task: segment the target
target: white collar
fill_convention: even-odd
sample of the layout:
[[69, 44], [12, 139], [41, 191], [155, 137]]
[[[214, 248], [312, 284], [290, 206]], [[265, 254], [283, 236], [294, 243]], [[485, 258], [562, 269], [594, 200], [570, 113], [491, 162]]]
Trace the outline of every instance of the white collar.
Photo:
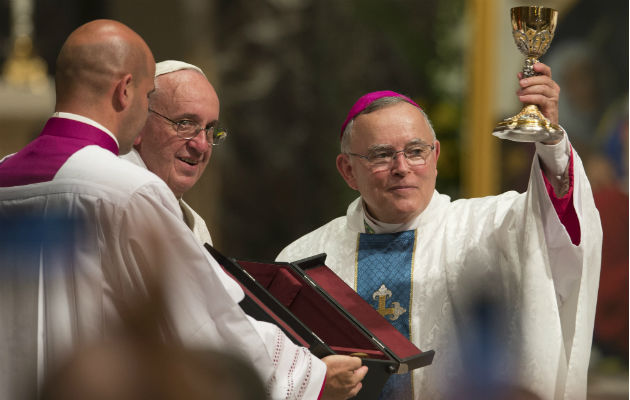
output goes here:
[[351, 228], [359, 232], [366, 233], [366, 224], [376, 233], [392, 233], [418, 229], [419, 227], [428, 223], [432, 220], [432, 216], [439, 205], [440, 194], [434, 190], [431, 200], [425, 209], [417, 216], [410, 221], [399, 224], [390, 224], [379, 221], [368, 213], [363, 201], [362, 197], [358, 197], [349, 205], [347, 213], [348, 223]]
[[401, 232], [416, 229], [418, 225], [418, 221], [421, 214], [414, 218], [410, 221], [402, 223], [395, 224], [387, 223], [379, 221], [369, 214], [366, 208], [362, 201], [363, 212], [365, 217], [365, 222], [376, 234]]

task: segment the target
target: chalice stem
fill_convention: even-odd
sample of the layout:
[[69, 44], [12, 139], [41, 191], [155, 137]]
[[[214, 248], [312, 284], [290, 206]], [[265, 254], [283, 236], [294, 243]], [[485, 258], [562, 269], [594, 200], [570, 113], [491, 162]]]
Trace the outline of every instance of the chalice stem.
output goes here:
[[525, 59], [524, 66], [522, 71], [524, 77], [527, 78], [534, 76], [538, 75], [537, 74], [534, 70], [534, 65], [539, 62], [538, 58], [534, 57], [528, 57]]

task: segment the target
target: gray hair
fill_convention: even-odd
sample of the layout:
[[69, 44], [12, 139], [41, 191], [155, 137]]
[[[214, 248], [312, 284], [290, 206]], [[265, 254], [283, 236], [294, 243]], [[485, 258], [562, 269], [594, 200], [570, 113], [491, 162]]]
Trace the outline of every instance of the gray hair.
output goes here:
[[[342, 134], [341, 143], [341, 152], [346, 153], [350, 152], [350, 144], [354, 122], [357, 117], [361, 115], [370, 113], [402, 102], [414, 105], [402, 97], [390, 96], [376, 99], [366, 107], [351, 120], [347, 124]], [[418, 107], [418, 109], [423, 115], [431, 131], [434, 141], [437, 140], [436, 137], [435, 131], [429, 118], [423, 109]]]

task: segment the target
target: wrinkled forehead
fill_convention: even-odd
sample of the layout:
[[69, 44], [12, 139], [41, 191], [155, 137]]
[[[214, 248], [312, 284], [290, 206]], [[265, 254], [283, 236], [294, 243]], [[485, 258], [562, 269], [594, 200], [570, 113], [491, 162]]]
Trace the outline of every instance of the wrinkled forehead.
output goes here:
[[404, 146], [412, 141], [416, 142], [420, 141], [429, 144], [433, 142], [433, 134], [423, 114], [417, 107], [405, 102], [400, 102], [371, 112], [359, 115], [355, 118], [352, 131], [352, 141], [358, 143], [368, 146], [379, 145], [391, 145], [395, 147], [399, 147]]
[[168, 108], [181, 108], [190, 109], [190, 112], [200, 112], [213, 114], [215, 119], [218, 118], [219, 110], [219, 99], [214, 89], [205, 76], [198, 72], [193, 70], [181, 70], [174, 72], [161, 75], [156, 78], [156, 95], [154, 99], [155, 104], [160, 104]]
[[155, 77], [155, 81], [157, 92], [164, 92], [170, 95], [176, 91], [202, 91], [206, 89], [205, 87], [201, 87], [197, 88], [197, 86], [207, 80], [204, 75], [196, 71], [188, 69], [184, 69], [159, 75]]

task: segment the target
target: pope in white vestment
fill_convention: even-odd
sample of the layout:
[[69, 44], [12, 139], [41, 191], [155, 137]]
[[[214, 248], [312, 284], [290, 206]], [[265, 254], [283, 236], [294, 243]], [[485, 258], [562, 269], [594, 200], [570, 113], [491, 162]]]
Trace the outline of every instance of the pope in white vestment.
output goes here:
[[[156, 63], [155, 78], [156, 88], [149, 98], [149, 118], [134, 142], [131, 152], [120, 157], [133, 163], [130, 168], [140, 167], [153, 173], [163, 180], [178, 202], [179, 217], [190, 229], [187, 235], [197, 246], [212, 242], [205, 222], [181, 197], [195, 185], [209, 163], [213, 149], [225, 139], [227, 132], [219, 126], [219, 99], [214, 89], [200, 68], [178, 60], [168, 60]], [[326, 370], [326, 389], [320, 394], [328, 398], [346, 398], [360, 389], [359, 383], [367, 371], [367, 367], [361, 367], [359, 358], [338, 355], [316, 359], [307, 351], [289, 362], [284, 357], [282, 348], [305, 350], [290, 343], [285, 335], [277, 336], [278, 330], [277, 326], [252, 320], [253, 324], [268, 341], [264, 344], [269, 355], [287, 375], [282, 377], [275, 376], [270, 382], [274, 397], [291, 398], [312, 398], [310, 379], [316, 376], [309, 372], [315, 372], [318, 380], [321, 366]], [[213, 291], [206, 291], [211, 296]]]
[[[475, 385], [521, 390], [543, 399], [579, 400], [586, 398], [586, 386], [599, 276], [602, 234], [599, 217], [581, 160], [565, 135], [561, 142], [548, 146], [537, 142], [526, 193], [508, 192], [497, 196], [453, 201], [435, 190], [428, 192], [426, 207], [409, 220], [387, 224], [371, 213], [373, 207], [362, 195], [349, 205], [346, 215], [335, 219], [298, 239], [282, 250], [276, 259], [289, 262], [326, 252], [326, 264], [422, 350], [435, 350], [433, 364], [412, 372], [411, 385], [414, 399], [492, 398], [473, 396]], [[363, 124], [361, 132], [385, 132], [397, 122], [384, 114], [397, 106], [403, 122], [407, 115], [410, 99], [392, 92], [378, 93], [349, 114], [348, 120]], [[381, 112], [388, 124], [378, 125], [361, 113], [373, 99], [385, 96], [404, 97], [407, 105], [388, 105], [372, 113]], [[368, 157], [345, 149], [346, 162], [364, 162]], [[393, 168], [413, 168], [411, 164], [403, 167], [403, 156], [393, 153]], [[401, 123], [396, 132], [406, 136], [406, 125]], [[415, 157], [413, 151], [404, 151], [408, 159]], [[358, 184], [362, 194], [373, 194]], [[353, 164], [354, 174], [362, 164]], [[409, 398], [412, 394], [401, 394], [399, 398]], [[419, 164], [420, 173], [428, 166]], [[399, 175], [407, 177], [409, 169]], [[390, 212], [393, 206], [381, 208]], [[499, 398], [509, 398], [493, 392]]]

